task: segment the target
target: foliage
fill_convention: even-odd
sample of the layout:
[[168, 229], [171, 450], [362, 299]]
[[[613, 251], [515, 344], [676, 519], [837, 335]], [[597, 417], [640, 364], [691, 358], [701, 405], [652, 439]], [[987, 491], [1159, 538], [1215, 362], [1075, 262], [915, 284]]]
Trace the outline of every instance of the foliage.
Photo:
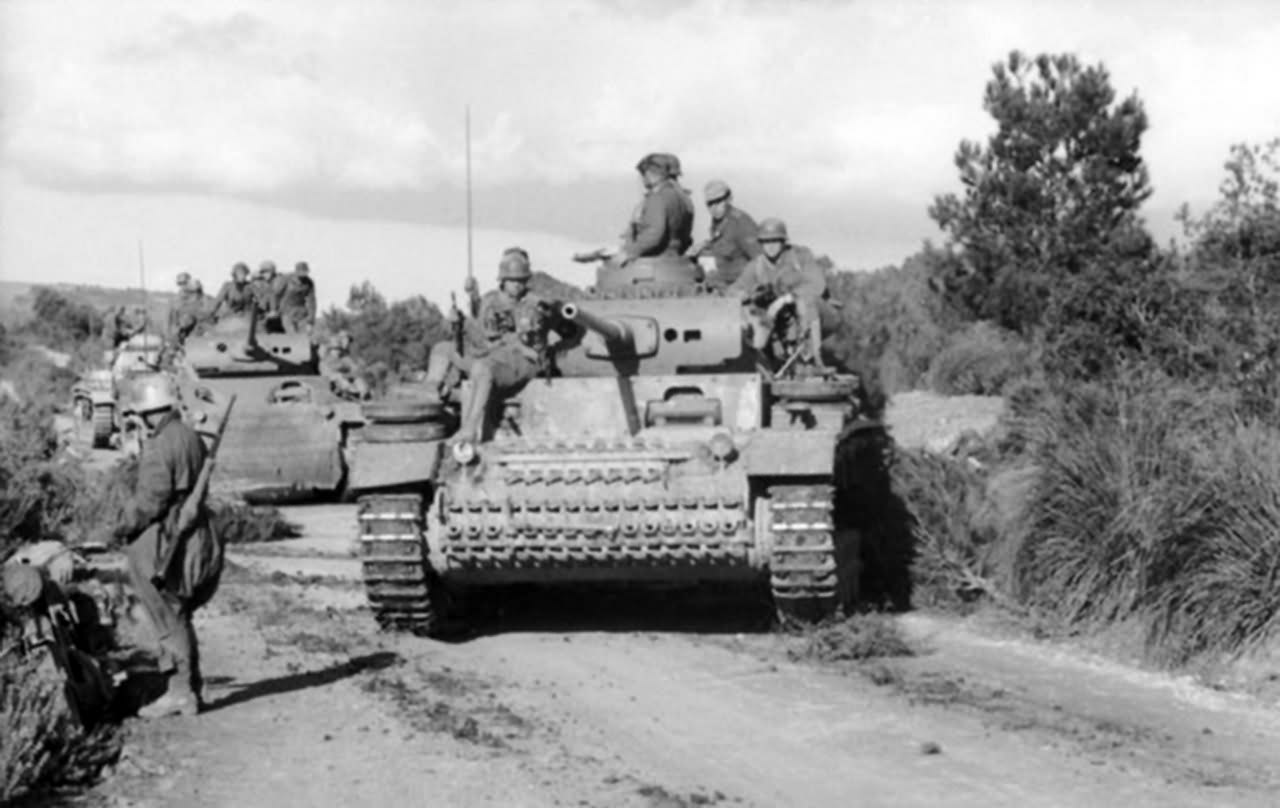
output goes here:
[[0, 736], [0, 805], [40, 788], [88, 784], [94, 780], [103, 767], [118, 759], [122, 746], [121, 736], [116, 727], [107, 724], [86, 732], [68, 710], [61, 681], [50, 672], [47, 659], [24, 660], [0, 658], [0, 725], [6, 729]]
[[38, 287], [35, 291], [32, 306], [34, 317], [25, 327], [28, 332], [49, 347], [56, 349], [73, 349], [85, 343], [98, 339], [103, 332], [104, 322], [102, 315], [92, 306], [78, 301], [49, 287]]
[[948, 395], [1000, 395], [1010, 383], [1034, 374], [1037, 362], [1030, 345], [1016, 335], [984, 321], [978, 321], [955, 333], [930, 363], [928, 376], [930, 389]]
[[1267, 639], [1280, 627], [1280, 546], [1274, 541], [1274, 527], [1280, 520], [1280, 439], [1274, 432], [1238, 426], [1232, 397], [1147, 373], [1130, 375], [1115, 385], [1083, 387], [1065, 394], [1041, 416], [1033, 451], [1042, 474], [1029, 503], [1030, 528], [1016, 563], [1018, 590], [1027, 601], [1071, 624], [1095, 628], [1121, 621], [1139, 622], [1156, 656], [1178, 663], [1202, 652], [1235, 652]]
[[833, 298], [842, 304], [840, 328], [831, 341], [837, 358], [844, 365], [857, 369], [888, 393], [912, 389], [925, 379], [931, 360], [945, 344], [949, 328], [947, 316], [927, 286], [931, 270], [927, 253], [906, 260], [901, 267], [889, 267], [867, 273], [838, 272], [831, 276], [829, 282]]
[[791, 650], [789, 656], [794, 660], [816, 660], [824, 662], [860, 661], [880, 658], [913, 656], [915, 652], [891, 617], [879, 614], [865, 614], [850, 617], [840, 622], [818, 626], [807, 632], [803, 647]]
[[351, 287], [346, 309], [331, 308], [323, 314], [323, 328], [328, 334], [346, 330], [352, 337], [352, 354], [363, 364], [366, 377], [376, 391], [383, 391], [388, 384], [426, 368], [431, 346], [450, 335], [449, 325], [439, 308], [419, 295], [389, 304], [370, 282]]
[[1102, 65], [1083, 66], [1073, 54], [1039, 55], [1032, 60], [1016, 50], [993, 68], [994, 78], [985, 86], [984, 107], [998, 125], [985, 148], [973, 141], [962, 141], [955, 157], [964, 193], [937, 196], [929, 214], [950, 237], [937, 274], [949, 302], [967, 317], [993, 320], [998, 324], [1027, 336], [1040, 323], [1055, 285], [1113, 249], [1115, 239], [1143, 242], [1136, 211], [1150, 193], [1146, 168], [1138, 149], [1148, 120], [1136, 93], [1117, 104], [1108, 72]]

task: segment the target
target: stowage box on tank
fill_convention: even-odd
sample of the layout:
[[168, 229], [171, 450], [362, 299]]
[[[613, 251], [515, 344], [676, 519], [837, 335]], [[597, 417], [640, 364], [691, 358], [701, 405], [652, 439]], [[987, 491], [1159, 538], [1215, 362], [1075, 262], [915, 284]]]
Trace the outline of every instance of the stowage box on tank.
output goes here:
[[[449, 592], [505, 583], [767, 581], [779, 612], [809, 619], [828, 615], [855, 599], [858, 568], [857, 533], [836, 522], [837, 486], [833, 466], [837, 444], [855, 434], [865, 441], [888, 442], [878, 423], [858, 421], [858, 380], [850, 374], [805, 371], [793, 362], [781, 378], [744, 332], [743, 304], [682, 276], [684, 261], [648, 270], [635, 263], [626, 275], [604, 267], [596, 291], [556, 306], [571, 336], [557, 344], [555, 372], [492, 406], [491, 428], [479, 446], [445, 444], [450, 428], [447, 411], [427, 401], [413, 414], [408, 402], [377, 402], [365, 412], [369, 422], [361, 449], [380, 453], [382, 462], [358, 463], [359, 517], [364, 577], [370, 604], [383, 626], [429, 634], [438, 629]], [[874, 459], [866, 473], [885, 472]]]

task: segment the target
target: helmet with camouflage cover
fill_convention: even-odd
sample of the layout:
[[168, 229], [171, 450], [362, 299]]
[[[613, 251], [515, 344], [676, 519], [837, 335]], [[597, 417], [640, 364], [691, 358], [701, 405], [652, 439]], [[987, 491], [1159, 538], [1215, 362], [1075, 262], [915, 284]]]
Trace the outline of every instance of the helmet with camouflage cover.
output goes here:
[[781, 219], [775, 218], [766, 218], [760, 224], [758, 229], [757, 238], [758, 242], [787, 242], [789, 239], [786, 224]]
[[529, 258], [527, 252], [521, 248], [516, 247], [505, 250], [499, 265], [499, 282], [510, 280], [520, 280], [527, 281], [531, 279], [532, 275]]

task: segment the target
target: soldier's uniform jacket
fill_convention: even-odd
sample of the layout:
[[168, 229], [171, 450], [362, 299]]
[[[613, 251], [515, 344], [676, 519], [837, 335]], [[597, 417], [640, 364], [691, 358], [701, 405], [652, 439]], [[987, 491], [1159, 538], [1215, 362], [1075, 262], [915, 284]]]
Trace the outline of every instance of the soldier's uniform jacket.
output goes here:
[[729, 295], [741, 295], [762, 286], [768, 286], [779, 296], [789, 293], [795, 297], [802, 317], [810, 313], [816, 313], [818, 301], [826, 297], [827, 291], [825, 273], [809, 249], [801, 246], [789, 245], [779, 256], [776, 262], [770, 261], [763, 253], [749, 261], [739, 277], [728, 289]]
[[203, 293], [184, 289], [179, 295], [177, 301], [171, 311], [169, 317], [170, 329], [175, 331], [192, 329], [204, 317], [206, 297]]
[[691, 244], [693, 220], [693, 203], [676, 183], [667, 178], [646, 192], [638, 220], [634, 224], [634, 236], [626, 247], [626, 254], [632, 257], [671, 256], [682, 256]]
[[221, 313], [224, 307], [228, 313], [246, 315], [250, 313], [255, 299], [253, 286], [251, 282], [237, 283], [233, 280], [223, 284], [214, 303], [213, 312], [215, 316]]
[[268, 313], [280, 312], [280, 301], [283, 290], [283, 277], [277, 276], [269, 281], [262, 279], [255, 279], [252, 283], [253, 294], [256, 306], [261, 312]]
[[294, 274], [285, 277], [280, 285], [279, 310], [286, 314], [305, 314], [308, 321], [314, 322], [316, 310], [316, 299], [314, 282], [308, 277]]
[[505, 346], [523, 346], [536, 349], [545, 346], [548, 329], [548, 323], [540, 310], [541, 298], [530, 292], [517, 300], [500, 290], [492, 290], [484, 295], [480, 304], [480, 321], [484, 336], [490, 350]]
[[[143, 444], [139, 461], [137, 482], [133, 495], [124, 508], [121, 520], [115, 527], [115, 536], [130, 543], [148, 538], [159, 549], [172, 540], [185, 540], [191, 538], [174, 536], [178, 514], [187, 495], [195, 485], [206, 456], [206, 449], [199, 435], [174, 411], [165, 416], [152, 436]], [[196, 533], [206, 533], [210, 530], [207, 513], [202, 510], [195, 529]], [[217, 542], [204, 535], [200, 544], [205, 550], [216, 548]], [[196, 559], [184, 559], [184, 564]]]
[[763, 253], [757, 238], [758, 227], [752, 216], [730, 204], [724, 217], [711, 223], [710, 236], [701, 254], [714, 256], [720, 282], [727, 285], [732, 284], [738, 279], [747, 263]]

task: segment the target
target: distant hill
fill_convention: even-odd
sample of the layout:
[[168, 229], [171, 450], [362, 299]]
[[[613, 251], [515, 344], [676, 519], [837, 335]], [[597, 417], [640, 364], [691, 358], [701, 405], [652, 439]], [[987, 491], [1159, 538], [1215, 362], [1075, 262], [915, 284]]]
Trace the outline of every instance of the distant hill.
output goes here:
[[140, 288], [118, 288], [60, 283], [37, 283], [0, 280], [0, 322], [15, 324], [31, 318], [31, 305], [35, 290], [40, 287], [49, 287], [74, 300], [102, 310], [122, 305], [127, 306], [148, 304], [153, 317], [163, 322], [177, 294], [170, 292], [151, 291], [145, 294]]

